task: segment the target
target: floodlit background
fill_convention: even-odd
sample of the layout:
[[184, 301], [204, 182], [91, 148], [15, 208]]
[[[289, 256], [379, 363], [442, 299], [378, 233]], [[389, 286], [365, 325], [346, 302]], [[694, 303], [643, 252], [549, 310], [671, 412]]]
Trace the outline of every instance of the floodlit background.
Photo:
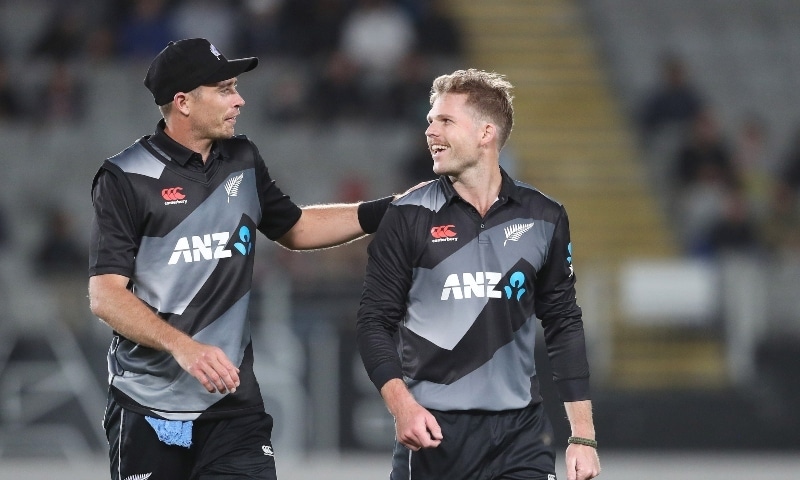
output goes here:
[[[583, 308], [592, 367], [596, 426], [605, 478], [765, 478], [794, 475], [800, 465], [800, 347], [800, 2], [793, 0], [113, 0], [0, 0], [0, 478], [106, 478], [105, 441], [100, 425], [105, 399], [105, 353], [111, 332], [89, 313], [85, 294], [91, 180], [101, 162], [153, 130], [160, 116], [142, 80], [150, 60], [169, 40], [204, 35], [228, 57], [259, 56], [259, 68], [240, 77], [240, 91], [247, 102], [236, 129], [255, 141], [280, 187], [300, 204], [368, 199], [400, 191], [432, 175], [423, 135], [429, 87], [434, 76], [468, 66], [504, 73], [515, 86], [515, 129], [500, 161], [511, 174], [564, 203], [570, 215], [579, 300]], [[268, 410], [277, 419], [274, 440], [281, 479], [387, 478], [393, 430], [390, 416], [363, 371], [354, 346], [354, 327], [368, 240], [322, 252], [292, 254], [261, 238], [256, 271], [257, 301], [253, 316], [257, 369]], [[569, 431], [542, 356], [538, 369], [561, 455]]]

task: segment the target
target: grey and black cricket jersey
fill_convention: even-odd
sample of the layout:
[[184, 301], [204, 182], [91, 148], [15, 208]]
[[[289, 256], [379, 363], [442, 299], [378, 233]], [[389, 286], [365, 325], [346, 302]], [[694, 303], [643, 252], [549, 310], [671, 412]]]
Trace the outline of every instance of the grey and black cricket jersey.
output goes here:
[[378, 390], [390, 379], [403, 378], [416, 399], [423, 407], [439, 410], [510, 410], [541, 402], [534, 362], [534, 351], [537, 317], [542, 323], [553, 374], [560, 395], [564, 402], [589, 399], [588, 369], [581, 310], [576, 301], [568, 219], [564, 208], [532, 187], [512, 180], [503, 170], [500, 196], [484, 217], [457, 195], [449, 179], [445, 176], [393, 202], [368, 249], [369, 259], [357, 324], [358, 346], [368, 374]]
[[286, 233], [300, 217], [301, 211], [273, 182], [255, 145], [243, 136], [215, 142], [207, 162], [203, 164], [197, 154], [176, 143], [164, 133], [162, 121], [153, 136], [144, 137], [122, 152], [104, 162], [93, 183], [94, 216], [89, 275], [118, 274], [130, 278], [129, 289], [162, 318], [198, 341], [220, 347], [238, 368], [241, 384], [233, 394], [208, 393], [199, 381], [183, 370], [170, 354], [139, 345], [115, 333], [108, 357], [110, 390], [117, 402], [131, 410], [172, 420], [189, 420], [248, 414], [263, 410], [263, 402], [253, 370], [253, 357], [248, 314], [257, 230], [274, 240]]

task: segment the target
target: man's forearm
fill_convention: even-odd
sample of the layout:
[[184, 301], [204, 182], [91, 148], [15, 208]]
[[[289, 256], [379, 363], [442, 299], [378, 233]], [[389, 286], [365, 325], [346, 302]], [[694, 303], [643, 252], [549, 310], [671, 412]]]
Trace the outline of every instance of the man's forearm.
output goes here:
[[329, 205], [315, 205], [302, 208], [303, 212], [300, 218], [293, 228], [277, 241], [282, 245], [292, 250], [308, 250], [328, 248], [352, 241], [365, 235], [358, 221], [358, 204], [331, 204]]
[[564, 402], [564, 405], [570, 425], [572, 436], [585, 438], [595, 440], [595, 430], [593, 422], [592, 409], [592, 405], [590, 400], [582, 400], [584, 401]]
[[394, 416], [398, 415], [402, 409], [406, 408], [410, 405], [415, 405], [416, 401], [405, 384], [401, 379], [392, 379], [385, 383], [380, 390], [381, 395], [383, 398], [390, 413]]
[[172, 353], [190, 339], [186, 334], [173, 327], [153, 313], [141, 300], [125, 288], [127, 281], [125, 277], [114, 275], [99, 275], [91, 278], [89, 284], [90, 307], [93, 313], [118, 333], [131, 341], [147, 347]]

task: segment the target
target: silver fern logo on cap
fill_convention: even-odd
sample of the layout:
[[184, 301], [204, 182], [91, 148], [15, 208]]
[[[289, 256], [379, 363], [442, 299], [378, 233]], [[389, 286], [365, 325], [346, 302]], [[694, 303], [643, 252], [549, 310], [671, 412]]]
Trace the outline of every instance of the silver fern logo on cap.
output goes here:
[[219, 60], [220, 60], [221, 53], [218, 50], [213, 44], [210, 44], [210, 50], [213, 55]]

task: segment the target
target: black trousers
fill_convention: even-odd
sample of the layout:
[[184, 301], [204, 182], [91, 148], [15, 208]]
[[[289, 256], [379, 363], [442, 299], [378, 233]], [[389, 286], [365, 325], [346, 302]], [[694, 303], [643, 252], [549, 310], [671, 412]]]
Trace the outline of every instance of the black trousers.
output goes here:
[[144, 479], [155, 480], [229, 480], [237, 479], [276, 480], [275, 460], [271, 442], [272, 417], [264, 413], [207, 421], [194, 421], [193, 426], [192, 444], [189, 448], [165, 444], [159, 440], [155, 431], [142, 415], [124, 409], [110, 399], [104, 420], [104, 426], [109, 443], [109, 454], [112, 480]]
[[542, 405], [538, 404], [523, 409], [499, 412], [473, 411], [446, 412], [430, 410], [442, 429], [443, 439], [439, 447], [412, 452], [396, 441], [390, 480], [555, 480], [555, 454], [552, 427]]

